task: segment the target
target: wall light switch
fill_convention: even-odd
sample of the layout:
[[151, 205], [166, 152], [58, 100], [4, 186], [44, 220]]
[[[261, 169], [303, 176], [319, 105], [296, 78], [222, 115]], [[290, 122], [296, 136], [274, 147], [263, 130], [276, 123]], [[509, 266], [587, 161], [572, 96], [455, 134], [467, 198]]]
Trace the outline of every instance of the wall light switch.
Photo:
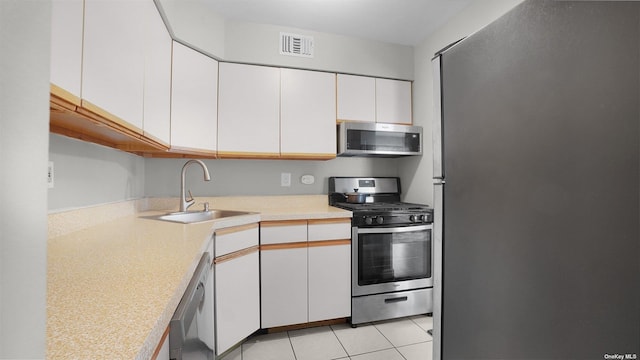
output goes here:
[[48, 188], [54, 188], [54, 165], [53, 161], [49, 161], [48, 163], [47, 176], [47, 180]]
[[281, 173], [281, 186], [284, 187], [290, 187], [291, 185], [291, 173]]

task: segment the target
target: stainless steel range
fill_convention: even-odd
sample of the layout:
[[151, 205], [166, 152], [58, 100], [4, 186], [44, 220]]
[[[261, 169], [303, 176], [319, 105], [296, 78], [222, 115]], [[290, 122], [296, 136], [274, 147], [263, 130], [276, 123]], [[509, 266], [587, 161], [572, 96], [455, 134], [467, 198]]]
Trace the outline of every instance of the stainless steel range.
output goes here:
[[400, 201], [400, 179], [393, 177], [361, 178], [357, 177], [330, 177], [329, 182], [329, 204], [352, 211], [352, 325], [368, 322], [427, 313], [432, 312], [433, 267], [432, 262], [432, 234], [433, 210], [426, 205], [404, 203]]

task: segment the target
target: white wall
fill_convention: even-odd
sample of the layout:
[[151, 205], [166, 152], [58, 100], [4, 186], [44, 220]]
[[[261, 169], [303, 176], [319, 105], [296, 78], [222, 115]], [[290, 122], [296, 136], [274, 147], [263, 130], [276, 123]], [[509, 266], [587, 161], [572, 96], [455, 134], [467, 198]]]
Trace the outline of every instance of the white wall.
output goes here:
[[[231, 61], [309, 69], [411, 80], [413, 79], [413, 47], [338, 35], [271, 25], [232, 21], [226, 21], [225, 53], [224, 60]], [[308, 58], [279, 55], [279, 35], [280, 31], [314, 37], [314, 58]]]
[[193, 47], [217, 59], [223, 59], [225, 56], [225, 19], [209, 9], [205, 2], [199, 1], [171, 0], [155, 0], [160, 7], [168, 21], [169, 28], [174, 38], [179, 39]]
[[[274, 195], [289, 195], [328, 194], [328, 176], [397, 176], [397, 159], [388, 159], [338, 158], [333, 160], [323, 161], [279, 160], [204, 160], [211, 174], [211, 181], [203, 182], [202, 170], [197, 166], [190, 166], [187, 171], [186, 189], [191, 189], [194, 197], [203, 196]], [[172, 196], [179, 196], [181, 169], [187, 159], [146, 159], [145, 168], [145, 192], [147, 196], [155, 197]], [[280, 176], [282, 172], [291, 173], [291, 187], [280, 187]], [[311, 185], [300, 184], [300, 176], [307, 174], [315, 176], [315, 184]]]
[[45, 358], [46, 336], [46, 255], [47, 233], [47, 195], [46, 174], [48, 141], [49, 101], [50, 5], [49, 1], [1, 0], [0, 5], [0, 162], [0, 285], [0, 359], [41, 359]]
[[124, 152], [58, 135], [51, 134], [49, 139], [49, 160], [54, 162], [54, 188], [48, 190], [48, 207], [49, 211], [63, 210], [139, 198], [144, 197], [144, 158]]
[[[207, 6], [204, 2], [177, 0], [156, 0], [165, 14], [171, 29], [177, 39], [219, 60], [246, 63], [318, 70], [411, 80], [413, 79], [413, 47], [332, 34], [279, 26], [226, 20]], [[279, 55], [279, 35], [280, 31], [310, 36], [314, 36], [314, 58], [307, 58]]]
[[424, 136], [424, 155], [420, 158], [411, 158], [403, 159], [399, 168], [404, 190], [405, 200], [420, 203], [433, 204], [432, 193], [432, 158], [431, 123], [433, 119], [433, 83], [431, 61], [435, 53], [450, 44], [479, 30], [522, 2], [522, 0], [488, 0], [484, 1], [474, 1], [467, 7], [432, 35], [416, 47], [414, 51], [415, 76], [413, 88], [413, 106], [414, 124], [423, 126]]

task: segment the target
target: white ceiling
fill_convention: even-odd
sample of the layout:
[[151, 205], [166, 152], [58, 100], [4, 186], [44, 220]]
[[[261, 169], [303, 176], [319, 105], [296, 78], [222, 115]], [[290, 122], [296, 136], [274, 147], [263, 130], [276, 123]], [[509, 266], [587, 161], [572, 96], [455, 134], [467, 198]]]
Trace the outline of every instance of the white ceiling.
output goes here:
[[283, 26], [343, 35], [405, 45], [417, 45], [439, 27], [473, 0], [203, 0], [226, 19]]

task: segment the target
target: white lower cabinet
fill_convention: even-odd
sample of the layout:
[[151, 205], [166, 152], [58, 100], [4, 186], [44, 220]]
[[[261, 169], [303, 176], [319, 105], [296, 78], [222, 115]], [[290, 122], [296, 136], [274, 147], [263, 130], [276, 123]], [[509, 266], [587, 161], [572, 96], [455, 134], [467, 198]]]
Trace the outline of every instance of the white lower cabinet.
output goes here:
[[311, 322], [351, 316], [351, 247], [348, 243], [341, 245], [335, 245], [312, 247], [308, 247], [308, 321]]
[[[215, 235], [216, 246], [215, 271], [216, 354], [220, 355], [253, 333], [260, 328], [260, 292], [258, 238], [258, 224], [247, 225], [216, 230]], [[218, 251], [218, 244], [227, 243], [230, 238], [237, 239], [237, 248], [227, 248], [223, 254]]]
[[309, 318], [310, 322], [351, 316], [351, 218], [343, 219], [329, 219], [309, 220], [308, 227], [308, 238], [309, 242], [308, 255], [308, 278]]
[[260, 231], [261, 249], [261, 310], [262, 328], [266, 328], [333, 319], [350, 316], [351, 304], [351, 293], [350, 289], [351, 271], [350, 219], [309, 220], [262, 222]]
[[262, 328], [268, 328], [307, 322], [307, 276], [306, 272], [307, 262], [307, 246], [299, 248], [290, 248], [261, 251], [261, 265], [262, 275], [261, 280], [262, 294], [261, 303], [262, 315], [261, 324]]

